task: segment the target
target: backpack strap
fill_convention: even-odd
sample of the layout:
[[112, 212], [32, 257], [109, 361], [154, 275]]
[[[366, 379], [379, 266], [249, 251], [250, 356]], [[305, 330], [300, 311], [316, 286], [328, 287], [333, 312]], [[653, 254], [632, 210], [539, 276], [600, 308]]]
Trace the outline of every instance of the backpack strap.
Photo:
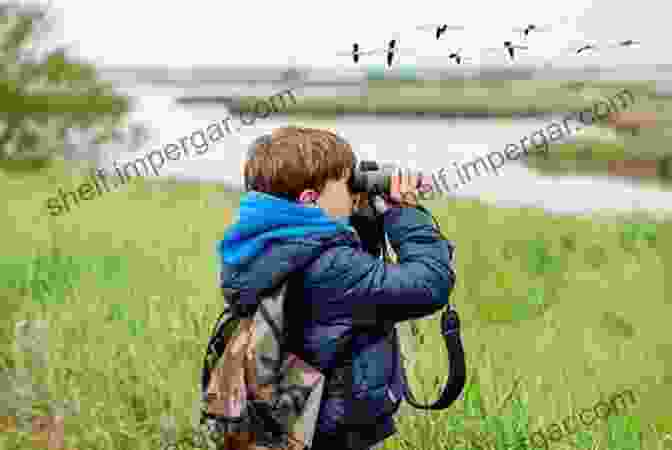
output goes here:
[[466, 371], [465, 356], [460, 334], [460, 325], [458, 313], [450, 307], [442, 312], [441, 321], [441, 332], [443, 336], [448, 353], [449, 367], [449, 377], [439, 399], [432, 404], [427, 405], [423, 405], [417, 402], [410, 389], [405, 372], [402, 371], [404, 390], [404, 395], [409, 404], [418, 409], [424, 409], [439, 410], [448, 408], [459, 396], [463, 389], [466, 381]]

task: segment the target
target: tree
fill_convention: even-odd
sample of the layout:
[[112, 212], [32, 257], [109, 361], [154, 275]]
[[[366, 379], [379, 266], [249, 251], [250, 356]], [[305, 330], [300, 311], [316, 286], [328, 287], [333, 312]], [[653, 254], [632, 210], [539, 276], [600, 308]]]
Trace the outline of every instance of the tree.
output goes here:
[[27, 160], [48, 161], [65, 149], [68, 130], [77, 128], [95, 131], [95, 143], [108, 142], [129, 111], [130, 101], [128, 97], [116, 94], [111, 83], [100, 80], [93, 65], [70, 58], [67, 54], [67, 49], [60, 48], [40, 54], [35, 49], [41, 26], [50, 26], [45, 11], [38, 7], [11, 3], [0, 5], [0, 163], [6, 163], [12, 160]]

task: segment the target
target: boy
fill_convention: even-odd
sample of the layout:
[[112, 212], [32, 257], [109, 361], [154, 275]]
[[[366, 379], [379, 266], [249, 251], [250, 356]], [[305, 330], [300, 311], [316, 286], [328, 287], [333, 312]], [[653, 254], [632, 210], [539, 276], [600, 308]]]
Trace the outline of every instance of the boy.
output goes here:
[[[398, 258], [398, 264], [389, 264], [365, 251], [359, 236], [350, 225], [350, 219], [363, 196], [351, 193], [349, 181], [357, 160], [349, 144], [331, 132], [315, 129], [290, 127], [278, 129], [252, 147], [244, 168], [247, 196], [241, 201], [239, 220], [228, 231], [220, 246], [222, 259], [221, 286], [227, 288], [264, 287], [279, 272], [298, 273], [290, 285], [286, 313], [291, 351], [324, 373], [328, 380], [320, 407], [312, 449], [368, 449], [396, 433], [393, 417], [403, 396], [402, 367], [397, 346], [388, 337], [395, 323], [432, 314], [446, 306], [455, 281], [452, 259], [453, 247], [436, 232], [430, 216], [415, 207], [417, 176], [393, 176], [391, 198], [373, 198], [374, 207], [382, 217], [382, 225]], [[323, 239], [335, 237], [337, 244], [322, 247]], [[299, 260], [312, 261], [302, 269], [296, 269]], [[402, 197], [410, 207], [401, 206]]]

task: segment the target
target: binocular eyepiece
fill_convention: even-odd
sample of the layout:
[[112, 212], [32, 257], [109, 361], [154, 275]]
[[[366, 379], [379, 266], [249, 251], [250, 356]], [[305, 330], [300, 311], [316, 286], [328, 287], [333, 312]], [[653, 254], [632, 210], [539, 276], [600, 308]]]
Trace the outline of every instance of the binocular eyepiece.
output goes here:
[[[394, 165], [379, 165], [376, 161], [368, 160], [363, 160], [353, 170], [349, 182], [350, 190], [354, 193], [368, 193], [374, 195], [389, 194], [391, 189], [391, 178], [398, 173], [398, 168]], [[427, 192], [431, 190], [431, 178], [423, 177], [420, 172], [417, 188], [420, 192]]]

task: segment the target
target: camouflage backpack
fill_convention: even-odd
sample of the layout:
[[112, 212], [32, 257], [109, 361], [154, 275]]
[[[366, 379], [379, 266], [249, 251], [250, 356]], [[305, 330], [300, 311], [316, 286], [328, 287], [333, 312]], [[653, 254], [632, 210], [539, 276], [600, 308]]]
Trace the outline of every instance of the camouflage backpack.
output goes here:
[[323, 374], [292, 353], [286, 352], [284, 348], [284, 305], [288, 283], [286, 282], [260, 299], [256, 312], [250, 318], [237, 313], [234, 302], [230, 302], [218, 320], [208, 346], [202, 379], [203, 405], [201, 423], [206, 425], [208, 435], [222, 448], [229, 450], [260, 450], [264, 449], [303, 450], [311, 445], [325, 381]]

